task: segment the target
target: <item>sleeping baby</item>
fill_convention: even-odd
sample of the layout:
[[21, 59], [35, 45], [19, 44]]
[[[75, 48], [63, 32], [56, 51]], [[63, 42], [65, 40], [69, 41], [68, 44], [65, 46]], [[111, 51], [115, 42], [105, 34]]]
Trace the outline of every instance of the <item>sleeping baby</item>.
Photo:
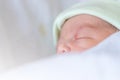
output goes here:
[[[37, 61], [33, 63], [22, 66], [16, 69], [14, 69], [6, 73], [0, 74], [0, 80], [120, 80], [120, 31], [119, 33], [120, 25], [120, 3], [115, 1], [111, 1], [109, 0], [109, 2], [105, 1], [93, 1], [76, 5], [60, 14], [57, 18], [54, 24], [54, 42], [57, 47], [57, 53], [67, 53], [70, 55], [63, 54], [50, 57], [41, 61]], [[75, 54], [76, 52], [80, 53], [84, 52], [84, 54]], [[69, 54], [69, 53], [73, 53], [74, 54]]]
[[90, 1], [92, 2], [81, 3], [83, 4], [78, 4], [66, 10], [59, 15], [55, 21], [53, 31], [54, 42], [57, 48], [57, 53], [75, 52], [82, 52], [94, 47], [107, 38], [111, 35], [119, 31], [120, 27], [120, 10], [119, 12], [120, 7], [119, 3], [115, 1]]

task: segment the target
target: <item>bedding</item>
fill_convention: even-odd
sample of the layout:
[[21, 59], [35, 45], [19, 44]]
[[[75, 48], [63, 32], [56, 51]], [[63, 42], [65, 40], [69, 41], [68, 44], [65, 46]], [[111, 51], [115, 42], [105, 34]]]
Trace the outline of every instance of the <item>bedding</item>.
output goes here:
[[66, 53], [68, 54], [56, 55], [52, 56], [46, 59], [44, 59], [31, 63], [25, 65], [15, 69], [13, 69], [7, 72], [5, 72], [2, 74], [0, 74], [0, 80], [120, 80], [120, 32], [118, 32], [110, 36], [98, 45], [91, 49], [79, 54], [79, 52], [71, 52], [75, 54]]

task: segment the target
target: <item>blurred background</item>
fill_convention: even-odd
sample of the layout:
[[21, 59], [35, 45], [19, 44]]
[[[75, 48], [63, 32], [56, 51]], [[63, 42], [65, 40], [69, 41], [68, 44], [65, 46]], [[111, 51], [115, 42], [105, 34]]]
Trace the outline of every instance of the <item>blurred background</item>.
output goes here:
[[53, 22], [56, 16], [63, 10], [72, 5], [76, 3], [86, 1], [84, 0], [0, 0], [0, 73], [6, 70], [22, 65], [26, 63], [32, 62], [48, 56], [56, 54], [55, 53], [55, 48], [53, 44], [52, 33], [52, 28]]

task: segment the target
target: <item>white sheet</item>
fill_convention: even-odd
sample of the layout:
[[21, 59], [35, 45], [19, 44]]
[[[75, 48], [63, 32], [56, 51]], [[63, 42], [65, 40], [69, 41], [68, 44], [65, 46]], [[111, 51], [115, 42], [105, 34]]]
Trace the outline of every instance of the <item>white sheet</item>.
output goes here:
[[114, 34], [102, 42], [97, 46], [81, 54], [73, 54], [57, 55], [51, 57], [47, 59], [46, 59], [22, 66], [17, 69], [14, 69], [6, 73], [0, 75], [0, 80], [120, 80], [120, 32]]

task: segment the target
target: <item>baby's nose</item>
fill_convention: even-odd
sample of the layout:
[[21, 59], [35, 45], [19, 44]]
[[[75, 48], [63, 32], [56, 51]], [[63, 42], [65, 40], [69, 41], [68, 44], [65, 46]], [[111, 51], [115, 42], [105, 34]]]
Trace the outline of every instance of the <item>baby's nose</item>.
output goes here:
[[58, 45], [57, 49], [57, 53], [64, 53], [72, 51], [71, 50], [71, 48], [67, 45], [63, 44], [59, 44], [61, 45]]

